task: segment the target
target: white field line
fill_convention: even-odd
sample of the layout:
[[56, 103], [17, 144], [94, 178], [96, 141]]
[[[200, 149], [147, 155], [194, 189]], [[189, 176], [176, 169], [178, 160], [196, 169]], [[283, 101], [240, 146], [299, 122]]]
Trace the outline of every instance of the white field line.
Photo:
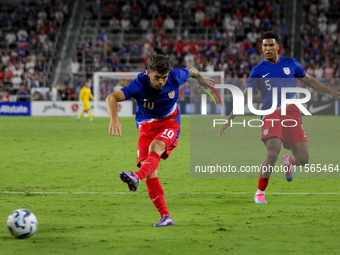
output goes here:
[[[29, 192], [7, 191], [0, 191], [0, 193], [5, 194], [47, 194], [45, 195], [52, 194], [50, 195], [59, 194], [80, 195], [84, 194], [85, 195], [121, 195], [134, 194], [133, 192]], [[254, 194], [254, 192], [173, 192], [167, 193], [165, 192], [166, 195], [235, 195]], [[282, 192], [284, 193], [276, 192], [268, 192], [265, 194], [274, 195], [340, 195], [340, 193], [333, 192], [317, 193], [294, 193]], [[135, 194], [149, 194], [146, 192], [136, 192]]]

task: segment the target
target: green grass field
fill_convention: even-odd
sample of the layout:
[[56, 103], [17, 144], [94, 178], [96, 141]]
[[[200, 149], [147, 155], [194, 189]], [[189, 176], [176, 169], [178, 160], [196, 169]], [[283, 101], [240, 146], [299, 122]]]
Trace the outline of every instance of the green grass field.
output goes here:
[[[0, 255], [25, 254], [216, 254], [339, 254], [340, 222], [340, 183], [338, 178], [296, 178], [290, 184], [283, 178], [274, 178], [270, 180], [266, 195], [267, 205], [258, 205], [253, 202], [253, 195], [257, 187], [257, 178], [190, 178], [190, 118], [182, 117], [182, 131], [178, 146], [168, 160], [161, 162], [158, 173], [163, 186], [168, 207], [176, 225], [163, 228], [154, 228], [153, 224], [160, 218], [148, 196], [144, 181], [140, 184], [137, 193], [128, 192], [127, 185], [119, 180], [119, 171], [135, 170], [136, 149], [138, 133], [133, 118], [121, 118], [123, 137], [108, 136], [108, 118], [98, 118], [94, 124], [85, 119], [79, 123], [70, 117], [0, 117], [0, 251]], [[340, 117], [304, 117], [304, 124], [310, 143], [311, 163], [339, 163]], [[257, 132], [245, 135], [242, 129], [226, 130], [226, 135], [218, 139], [221, 155], [230, 158], [234, 164], [253, 163], [260, 164], [266, 152]], [[39, 222], [38, 230], [30, 239], [18, 240], [11, 236], [6, 226], [7, 217], [14, 209], [25, 208], [34, 212]]]

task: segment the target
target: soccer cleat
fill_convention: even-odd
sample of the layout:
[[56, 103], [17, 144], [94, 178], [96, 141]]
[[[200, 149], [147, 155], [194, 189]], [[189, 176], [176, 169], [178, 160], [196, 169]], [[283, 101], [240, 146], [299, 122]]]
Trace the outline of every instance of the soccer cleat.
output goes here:
[[97, 122], [96, 121], [95, 119], [93, 119], [89, 121], [93, 122]]
[[289, 167], [286, 163], [286, 158], [289, 158], [289, 154], [284, 154], [282, 158], [283, 159], [284, 167], [284, 171], [285, 177], [288, 182], [291, 182], [292, 181], [294, 176], [294, 172], [292, 168], [292, 165], [289, 165]]
[[122, 181], [127, 183], [130, 190], [135, 192], [137, 189], [139, 181], [137, 176], [131, 171], [130, 170], [130, 174], [125, 172], [120, 172], [120, 178]]
[[174, 221], [173, 220], [170, 216], [166, 215], [165, 215], [163, 216], [162, 216], [161, 220], [155, 224], [154, 223], [154, 227], [162, 227], [170, 225], [175, 225]]
[[80, 122], [82, 120], [80, 118], [76, 118], [76, 121]]
[[254, 198], [255, 203], [260, 204], [267, 204], [266, 200], [265, 199], [265, 195], [263, 194], [257, 194], [259, 195], [255, 195]]

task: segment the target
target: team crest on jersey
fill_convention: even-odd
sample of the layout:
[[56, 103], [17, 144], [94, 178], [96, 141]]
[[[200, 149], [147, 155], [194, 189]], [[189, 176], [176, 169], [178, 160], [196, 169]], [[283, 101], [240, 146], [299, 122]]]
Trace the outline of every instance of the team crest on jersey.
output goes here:
[[173, 99], [175, 96], [175, 91], [173, 90], [169, 92], [168, 93], [169, 98]]
[[284, 67], [286, 68], [283, 68], [285, 74], [288, 75], [290, 74], [290, 68], [288, 67]]
[[265, 129], [263, 132], [264, 135], [268, 135], [268, 129]]

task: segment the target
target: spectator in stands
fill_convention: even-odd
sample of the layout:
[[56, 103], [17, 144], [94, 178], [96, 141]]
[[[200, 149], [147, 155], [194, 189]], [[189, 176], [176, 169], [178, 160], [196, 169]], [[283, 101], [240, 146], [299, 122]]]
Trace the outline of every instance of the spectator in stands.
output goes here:
[[45, 51], [46, 55], [51, 55], [51, 53], [54, 49], [54, 45], [48, 36], [47, 36], [43, 45], [44, 53]]
[[59, 83], [57, 93], [57, 100], [66, 101], [67, 101], [68, 97], [67, 91], [63, 83]]
[[79, 76], [78, 74], [74, 74], [73, 83], [73, 85], [75, 89], [75, 93], [79, 95], [81, 89], [83, 84], [82, 85], [82, 80]]
[[77, 101], [78, 99], [78, 94], [76, 92], [74, 87], [72, 83], [68, 86], [67, 91], [68, 96], [67, 99], [69, 101]]
[[130, 1], [127, 1], [122, 7], [121, 9], [123, 13], [130, 13], [131, 11], [131, 6]]
[[156, 19], [155, 20], [156, 28], [159, 29], [163, 28], [164, 21], [161, 15], [158, 15]]
[[32, 78], [28, 80], [27, 84], [27, 88], [29, 91], [33, 88], [37, 88], [40, 87], [39, 81], [37, 80], [37, 76], [32, 76]]
[[16, 36], [13, 31], [9, 31], [6, 35], [5, 40], [6, 38], [6, 42], [9, 48], [12, 49], [16, 47]]
[[104, 101], [108, 95], [109, 94], [108, 89], [105, 83], [101, 82], [100, 85], [100, 100], [103, 100]]
[[88, 37], [87, 36], [84, 46], [85, 49], [90, 50], [92, 49], [92, 40]]
[[159, 10], [158, 6], [154, 3], [156, 2], [152, 2], [149, 7], [148, 9], [148, 13], [149, 17], [158, 15], [159, 11]]
[[93, 69], [92, 71], [91, 66], [87, 66], [85, 71], [86, 75], [86, 79], [88, 80], [92, 78], [93, 76]]
[[67, 73], [65, 76], [63, 83], [63, 84], [67, 89], [69, 86], [72, 82], [72, 77]]
[[315, 78], [319, 80], [323, 78], [324, 72], [324, 71], [320, 64], [317, 63], [314, 71]]
[[83, 46], [81, 44], [77, 44], [75, 55], [77, 59], [78, 62], [82, 62], [83, 59], [85, 54], [84, 51]]
[[110, 19], [109, 23], [109, 27], [112, 33], [116, 33], [119, 32], [120, 28], [120, 23], [118, 19], [117, 20], [116, 16], [114, 16]]
[[70, 67], [71, 72], [73, 75], [79, 72], [80, 68], [80, 65], [75, 57], [74, 59], [73, 57]]
[[134, 33], [140, 33], [140, 21], [138, 16], [133, 16], [130, 22], [131, 26], [131, 30], [132, 29]]
[[51, 87], [50, 86], [49, 91], [47, 91], [45, 96], [47, 101], [55, 101], [55, 96], [53, 92]]
[[87, 80], [86, 75], [83, 75], [83, 76], [79, 78], [80, 82], [80, 86], [82, 87], [86, 84]]
[[107, 36], [104, 29], [101, 29], [101, 31], [98, 36], [98, 43], [101, 47], [102, 46], [107, 42]]
[[143, 32], [147, 31], [148, 30], [150, 26], [150, 22], [145, 18], [147, 17], [143, 16], [140, 22], [140, 27]]
[[4, 71], [4, 80], [3, 78], [4, 83], [9, 84], [11, 86], [12, 84], [13, 72], [11, 68], [10, 69], [11, 65], [10, 63], [9, 65], [7, 65]]
[[25, 69], [26, 71], [32, 74], [33, 74], [35, 67], [35, 62], [31, 59], [33, 58], [26, 58]]
[[2, 101], [6, 101], [9, 102], [9, 94], [8, 90], [5, 90], [2, 96]]
[[52, 19], [53, 17], [56, 23], [57, 27], [62, 27], [64, 20], [64, 16], [63, 12], [59, 9], [54, 9], [54, 12], [52, 14]]
[[2, 55], [1, 60], [2, 67], [3, 66], [7, 66], [8, 63], [10, 59], [9, 52], [7, 51]]
[[26, 40], [28, 38], [28, 34], [26, 29], [22, 27], [18, 30], [17, 34], [17, 38], [22, 38]]
[[195, 64], [195, 59], [194, 55], [190, 52], [188, 52], [185, 56], [184, 58], [185, 66], [194, 66]]
[[335, 70], [333, 66], [332, 66], [329, 62], [324, 70], [324, 77], [329, 79], [334, 77]]
[[34, 101], [40, 101], [44, 100], [43, 95], [37, 90], [36, 89], [33, 93], [32, 97], [30, 98]]
[[200, 9], [196, 11], [195, 16], [195, 23], [197, 28], [199, 29], [203, 27], [203, 20], [204, 20], [206, 15], [205, 14], [203, 11], [203, 10]]
[[0, 64], [0, 88], [2, 88], [3, 81], [4, 77], [4, 69], [6, 68], [2, 67], [1, 66]]
[[172, 33], [175, 27], [175, 23], [173, 19], [170, 15], [167, 15], [166, 19], [164, 20], [163, 27], [165, 29], [166, 33]]
[[42, 60], [38, 60], [37, 63], [37, 65], [35, 67], [36, 71], [40, 73], [44, 73], [45, 71], [45, 65], [44, 65]]
[[85, 65], [92, 65], [93, 61], [93, 55], [92, 57], [91, 51], [87, 50], [85, 50]]
[[125, 15], [121, 21], [121, 28], [125, 31], [129, 31], [130, 29], [130, 21], [127, 16], [126, 17]]
[[25, 96], [29, 95], [28, 91], [27, 91], [25, 86], [21, 83], [19, 87], [19, 89], [17, 93], [18, 96]]

